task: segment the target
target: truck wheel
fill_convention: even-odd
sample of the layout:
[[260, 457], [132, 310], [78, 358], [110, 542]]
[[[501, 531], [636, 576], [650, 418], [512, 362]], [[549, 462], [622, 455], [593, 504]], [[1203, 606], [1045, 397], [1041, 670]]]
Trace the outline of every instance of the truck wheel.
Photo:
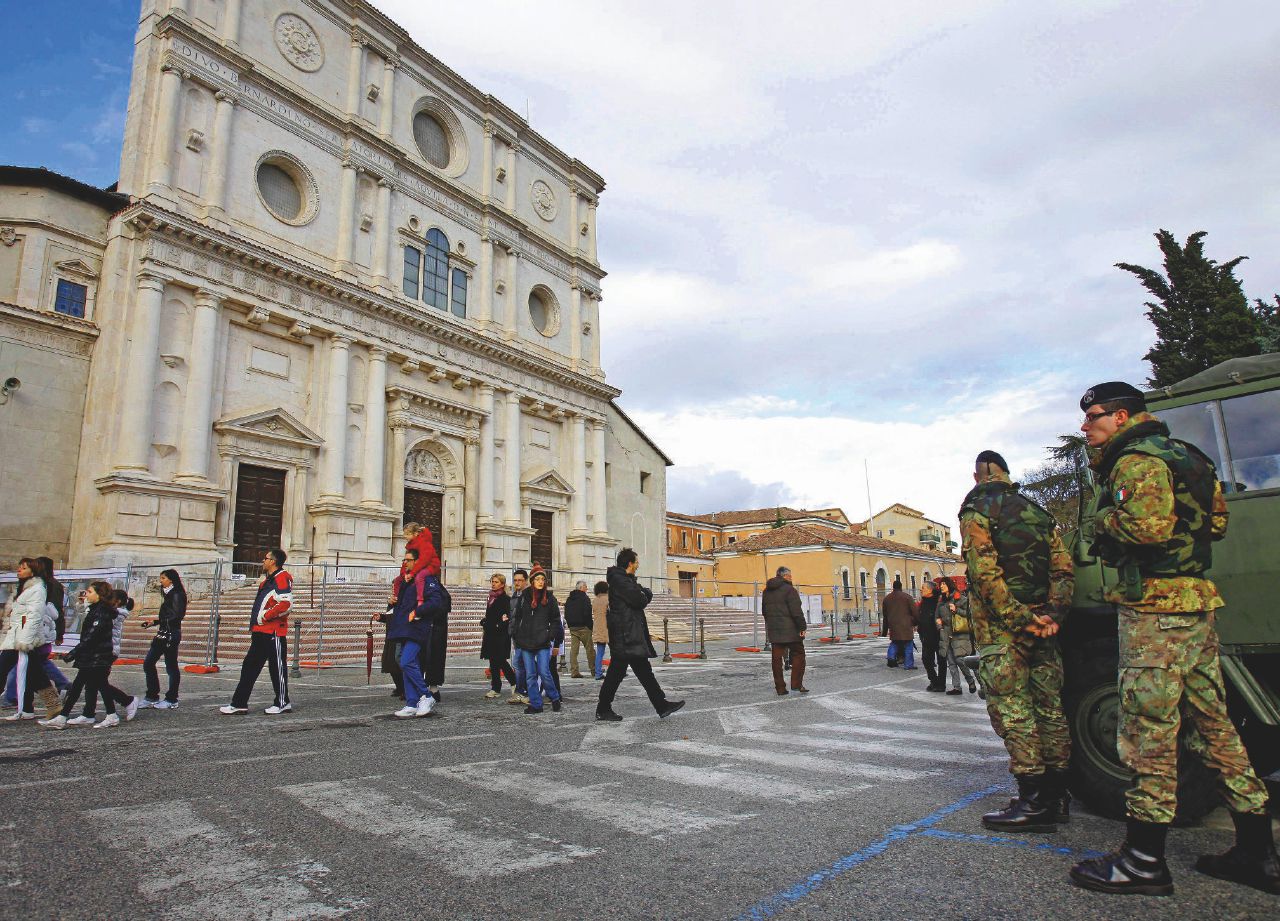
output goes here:
[[[1116, 742], [1119, 715], [1118, 656], [1115, 640], [1105, 639], [1090, 642], [1074, 654], [1067, 670], [1069, 680], [1063, 691], [1064, 710], [1072, 734], [1071, 792], [1098, 814], [1120, 820], [1125, 817], [1125, 792], [1131, 784], [1132, 774], [1119, 758]], [[1215, 776], [1179, 742], [1178, 809], [1175, 824], [1190, 824], [1200, 819], [1220, 803]]]

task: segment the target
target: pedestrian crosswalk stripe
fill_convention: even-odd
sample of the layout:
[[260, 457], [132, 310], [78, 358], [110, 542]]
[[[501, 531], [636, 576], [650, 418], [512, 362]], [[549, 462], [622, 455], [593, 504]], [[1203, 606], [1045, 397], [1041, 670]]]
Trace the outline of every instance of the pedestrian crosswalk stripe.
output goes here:
[[990, 721], [985, 711], [979, 714], [963, 714], [949, 715], [930, 713], [917, 715], [916, 713], [888, 714], [881, 713], [857, 718], [856, 723], [861, 724], [869, 723], [878, 724], [899, 725], [909, 729], [927, 729], [950, 734], [960, 731], [967, 732], [971, 731], [991, 733]]
[[792, 802], [819, 800], [831, 794], [831, 790], [816, 790], [807, 786], [767, 776], [752, 776], [747, 783], [742, 773], [656, 761], [645, 758], [601, 752], [571, 752], [551, 755], [554, 758], [680, 785], [715, 789], [719, 791], [766, 799]]
[[675, 837], [733, 825], [756, 817], [757, 813], [718, 813], [702, 808], [696, 810], [669, 803], [626, 795], [620, 782], [593, 783], [584, 785], [565, 784], [561, 779], [511, 769], [509, 760], [484, 763], [459, 765], [432, 769], [432, 774], [494, 793], [515, 796], [543, 806], [562, 809], [608, 825], [621, 831], [662, 841]]
[[387, 793], [371, 787], [369, 778], [296, 784], [279, 787], [279, 791], [328, 819], [353, 832], [389, 839], [404, 850], [406, 863], [413, 866], [420, 857], [428, 856], [432, 868], [463, 877], [504, 876], [514, 872], [538, 870], [595, 854], [601, 849], [581, 847], [530, 833], [518, 839], [498, 835], [489, 819], [477, 818], [482, 830], [469, 830], [454, 815], [436, 808], [426, 810], [412, 795]]
[[139, 892], [145, 899], [163, 901], [163, 917], [178, 919], [226, 918], [253, 915], [268, 905], [271, 918], [298, 919], [337, 917], [364, 906], [361, 901], [335, 896], [325, 882], [329, 867], [299, 852], [291, 842], [275, 840], [238, 822], [236, 837], [201, 817], [194, 802], [180, 800], [91, 810], [86, 813], [99, 826], [102, 839], [128, 856], [129, 865], [139, 867]]
[[[798, 732], [792, 733], [757, 732], [745, 734], [742, 738], [750, 738], [764, 742], [829, 750], [843, 750], [911, 759], [916, 762], [942, 762], [950, 764], [979, 764], [994, 760], [1003, 760], [1003, 756], [992, 757], [950, 750], [943, 739], [934, 739], [935, 744], [929, 747], [900, 744], [886, 739], [871, 741], [841, 737], [804, 735]], [[806, 731], [814, 727], [804, 727]]]
[[842, 717], [849, 718], [858, 718], [877, 713], [875, 709], [868, 705], [840, 696], [830, 695], [813, 698], [812, 702]]
[[593, 725], [589, 726], [579, 746], [580, 750], [586, 750], [607, 747], [625, 746], [635, 741], [634, 734], [637, 726], [635, 722], [607, 723], [598, 722]]
[[811, 729], [816, 729], [857, 735], [927, 742], [949, 746], [960, 745], [995, 748], [1003, 749], [1003, 741], [989, 733], [981, 735], [971, 729], [954, 730], [949, 733], [940, 731], [928, 732], [905, 730], [891, 726], [857, 725], [838, 723], [827, 723], [805, 727]]
[[[898, 781], [912, 781], [943, 773], [940, 771], [920, 771], [875, 764], [851, 762], [843, 759], [834, 760], [811, 755], [773, 750], [751, 749], [686, 740], [647, 743], [651, 746], [684, 753], [767, 764], [775, 767], [824, 774], [832, 774], [848, 778], [856, 776]], [[870, 786], [859, 784], [846, 789]]]
[[764, 729], [773, 724], [773, 719], [760, 707], [743, 707], [733, 709], [718, 711], [717, 716], [725, 733], [727, 734]]

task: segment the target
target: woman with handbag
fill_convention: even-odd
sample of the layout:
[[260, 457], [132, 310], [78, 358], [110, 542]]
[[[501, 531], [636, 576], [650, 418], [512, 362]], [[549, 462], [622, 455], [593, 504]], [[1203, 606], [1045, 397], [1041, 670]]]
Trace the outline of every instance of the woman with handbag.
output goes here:
[[961, 672], [965, 677], [970, 693], [976, 693], [978, 689], [974, 674], [964, 662], [964, 657], [976, 654], [967, 592], [959, 590], [948, 576], [939, 580], [940, 595], [935, 612], [941, 629], [941, 646], [945, 649], [952, 686], [946, 693], [950, 695], [961, 695], [960, 680]]
[[53, 607], [47, 603], [47, 573], [38, 559], [22, 558], [17, 567], [18, 584], [16, 594], [7, 607], [7, 619], [3, 636], [0, 640], [0, 688], [11, 670], [18, 672], [15, 690], [19, 712], [5, 718], [8, 722], [35, 718], [34, 697], [38, 694], [49, 716], [57, 696], [45, 671], [44, 664], [55, 632]]
[[[174, 569], [165, 569], [159, 577], [162, 602], [155, 620], [142, 622], [142, 628], [158, 627], [143, 664], [146, 681], [146, 692], [140, 707], [167, 710], [177, 709], [181, 673], [178, 663], [178, 651], [181, 639], [181, 624], [187, 610], [187, 596], [179, 573]], [[168, 676], [168, 688], [164, 700], [160, 700], [157, 662], [163, 657]]]

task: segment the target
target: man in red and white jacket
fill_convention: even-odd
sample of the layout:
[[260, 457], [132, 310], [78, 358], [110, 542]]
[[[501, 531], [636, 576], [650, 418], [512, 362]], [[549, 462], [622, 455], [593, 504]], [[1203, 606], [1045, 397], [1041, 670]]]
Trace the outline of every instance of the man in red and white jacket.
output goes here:
[[283, 569], [286, 553], [278, 548], [268, 551], [263, 561], [263, 573], [250, 617], [251, 643], [243, 661], [241, 676], [230, 704], [220, 708], [220, 712], [227, 715], [247, 713], [250, 695], [265, 663], [268, 667], [274, 694], [273, 705], [265, 709], [265, 714], [276, 715], [292, 711], [288, 690], [287, 651], [288, 613], [292, 604], [292, 576]]

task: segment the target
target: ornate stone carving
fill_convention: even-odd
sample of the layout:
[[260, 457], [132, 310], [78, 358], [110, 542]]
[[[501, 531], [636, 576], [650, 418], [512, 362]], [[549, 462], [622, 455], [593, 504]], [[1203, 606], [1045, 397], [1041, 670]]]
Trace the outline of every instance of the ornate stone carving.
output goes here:
[[550, 221], [554, 219], [558, 211], [558, 206], [555, 194], [549, 184], [543, 180], [539, 179], [533, 182], [531, 188], [531, 200], [535, 210], [543, 220]]
[[499, 183], [504, 183], [507, 175], [505, 167], [499, 166], [495, 172], [495, 181]]
[[17, 240], [16, 229], [11, 226], [0, 227], [0, 243], [8, 247], [14, 246]]
[[277, 46], [283, 56], [297, 68], [306, 72], [314, 72], [320, 69], [324, 62], [323, 50], [319, 39], [313, 28], [299, 16], [286, 12], [276, 19], [274, 34]]
[[580, 224], [579, 232], [581, 236], [586, 237], [589, 233], [589, 227], [588, 223], [584, 222]]
[[380, 89], [377, 84], [370, 83], [367, 89], [366, 95], [368, 100], [372, 102], [376, 102], [380, 94]]
[[250, 325], [257, 326], [264, 324], [270, 320], [270, 314], [268, 310], [261, 306], [255, 306], [247, 315], [246, 320]]
[[422, 449], [415, 449], [407, 454], [405, 462], [405, 478], [419, 482], [443, 485], [444, 479], [443, 470], [439, 461], [432, 452]]
[[184, 359], [181, 355], [173, 354], [162, 354], [161, 357], [162, 363], [167, 367], [171, 369], [175, 368], [184, 363]]
[[305, 338], [311, 331], [311, 325], [303, 320], [297, 320], [291, 326], [289, 330], [289, 336], [299, 340]]
[[185, 146], [190, 150], [198, 153], [203, 150], [205, 143], [205, 137], [204, 133], [197, 129], [193, 128], [189, 130]]
[[402, 362], [401, 367], [403, 373], [407, 375], [411, 375], [417, 372], [420, 368], [420, 363], [415, 359], [409, 358]]

